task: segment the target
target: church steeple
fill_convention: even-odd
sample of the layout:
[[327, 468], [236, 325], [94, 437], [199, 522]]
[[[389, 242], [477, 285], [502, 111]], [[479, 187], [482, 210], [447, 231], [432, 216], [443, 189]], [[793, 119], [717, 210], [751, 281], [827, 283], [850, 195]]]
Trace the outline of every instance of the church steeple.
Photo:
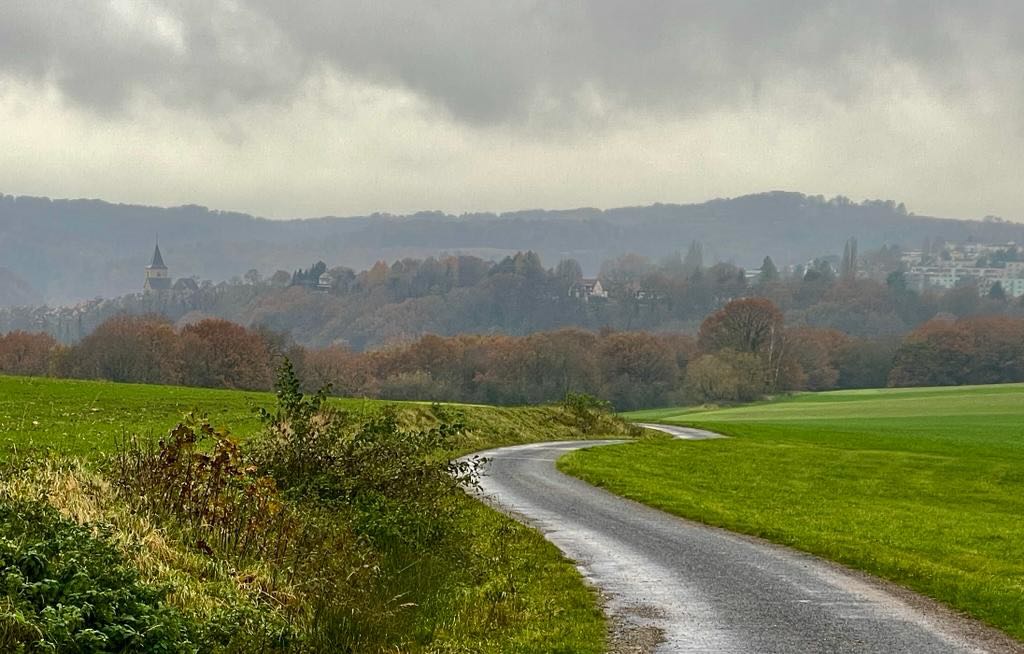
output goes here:
[[157, 240], [154, 251], [151, 263], [145, 269], [145, 274], [144, 291], [164, 291], [171, 289], [171, 281], [168, 269], [163, 260], [159, 245]]
[[151, 264], [146, 268], [151, 269], [162, 269], [166, 270], [167, 268], [163, 260], [159, 247], [158, 240], [157, 242], [154, 251]]

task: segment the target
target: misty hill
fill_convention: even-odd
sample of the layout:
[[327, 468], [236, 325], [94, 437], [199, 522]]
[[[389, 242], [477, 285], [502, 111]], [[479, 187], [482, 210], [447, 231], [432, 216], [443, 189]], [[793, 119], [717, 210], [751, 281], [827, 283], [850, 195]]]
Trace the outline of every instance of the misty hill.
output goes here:
[[[275, 221], [192, 205], [172, 208], [116, 204], [95, 200], [51, 200], [47, 198], [0, 196], [0, 264], [31, 285], [50, 304], [68, 303], [98, 296], [109, 297], [141, 290], [143, 266], [148, 265], [156, 233], [172, 275], [217, 280], [240, 276], [253, 267], [266, 275], [280, 269], [295, 270], [317, 259], [358, 269], [368, 267], [375, 261], [449, 253], [498, 258], [522, 250], [535, 250], [550, 265], [562, 258], [576, 258], [587, 273], [595, 273], [601, 262], [630, 251], [656, 258], [683, 249], [694, 239], [704, 242], [706, 258], [754, 268], [769, 253], [780, 266], [839, 251], [847, 237], [856, 237], [864, 250], [888, 243], [916, 247], [926, 239], [997, 241], [1024, 241], [1024, 224], [955, 220], [911, 215], [894, 202], [872, 201], [857, 204], [843, 197], [830, 199], [787, 192], [773, 192], [689, 205], [661, 204], [605, 210], [586, 208], [563, 211], [532, 210], [500, 214], [470, 214], [454, 216], [432, 211], [402, 217], [383, 214], [359, 217]], [[24, 302], [8, 295], [0, 295], [1, 303]]]
[[10, 306], [27, 305], [39, 302], [41, 298], [34, 288], [29, 283], [6, 268], [0, 267], [0, 306]]

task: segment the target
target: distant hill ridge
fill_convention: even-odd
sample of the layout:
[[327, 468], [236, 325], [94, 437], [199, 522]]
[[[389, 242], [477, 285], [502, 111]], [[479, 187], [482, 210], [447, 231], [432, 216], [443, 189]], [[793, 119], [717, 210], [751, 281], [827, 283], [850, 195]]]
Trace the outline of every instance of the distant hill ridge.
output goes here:
[[[595, 273], [603, 260], [631, 252], [657, 258], [686, 248], [691, 240], [703, 241], [706, 259], [731, 261], [742, 266], [755, 266], [768, 254], [781, 266], [840, 250], [846, 237], [857, 237], [863, 251], [886, 243], [917, 247], [926, 239], [1024, 242], [1024, 225], [1006, 222], [946, 219], [913, 215], [893, 201], [854, 201], [778, 191], [685, 205], [669, 204], [608, 209], [528, 210], [498, 214], [476, 213], [456, 216], [438, 212], [422, 212], [406, 216], [383, 214], [347, 218], [327, 217], [293, 220], [271, 220], [193, 205], [168, 208], [110, 203], [98, 200], [68, 200], [0, 195], [0, 264], [31, 287], [27, 294], [56, 305], [99, 296], [109, 297], [140, 290], [157, 232], [171, 276], [220, 280], [240, 276], [252, 267], [267, 275], [278, 269], [294, 270], [320, 259], [330, 264], [366, 269], [376, 261], [460, 252], [494, 259], [519, 250], [535, 250], [549, 268], [563, 258], [577, 258], [587, 273]], [[0, 293], [0, 305], [12, 303], [12, 292]]]

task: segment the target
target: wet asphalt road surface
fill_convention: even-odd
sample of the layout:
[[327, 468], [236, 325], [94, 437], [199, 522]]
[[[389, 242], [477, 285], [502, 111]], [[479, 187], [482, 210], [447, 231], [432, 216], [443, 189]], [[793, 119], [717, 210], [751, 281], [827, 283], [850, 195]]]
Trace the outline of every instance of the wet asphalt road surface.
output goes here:
[[[619, 441], [545, 443], [501, 448], [479, 454], [490, 459], [480, 483], [484, 500], [539, 530], [577, 564], [587, 580], [601, 592], [612, 627], [614, 647], [619, 652], [824, 653], [926, 653], [1023, 651], [1014, 641], [903, 590], [802, 553], [677, 518], [614, 495], [556, 471], [554, 460], [570, 451]], [[682, 438], [708, 438], [708, 434], [683, 429], [673, 434]]]

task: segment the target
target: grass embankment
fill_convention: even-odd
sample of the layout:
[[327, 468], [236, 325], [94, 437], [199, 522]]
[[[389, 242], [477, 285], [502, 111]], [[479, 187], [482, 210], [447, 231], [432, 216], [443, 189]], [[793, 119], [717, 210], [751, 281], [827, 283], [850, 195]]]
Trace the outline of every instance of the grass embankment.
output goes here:
[[[277, 629], [286, 634], [301, 620], [322, 621], [322, 612], [349, 609], [288, 607], [293, 589], [271, 580], [273, 566], [246, 558], [188, 526], [195, 518], [177, 506], [150, 513], [126, 504], [115, 488], [126, 481], [99, 471], [125, 434], [162, 437], [190, 410], [208, 414], [210, 422], [245, 441], [265, 429], [253, 407], [274, 407], [273, 394], [94, 382], [0, 377], [0, 460], [16, 464], [0, 482], [0, 508], [26, 502], [51, 505], [59, 514], [34, 531], [21, 522], [22, 533], [7, 535], [20, 545], [6, 554], [0, 546], [0, 572], [16, 575], [25, 588], [36, 588], [50, 575], [77, 574], [64, 563], [73, 524], [104, 525], [102, 541], [121, 550], [123, 575], [96, 591], [61, 582], [47, 582], [58, 593], [0, 597], [0, 650], [19, 641], [6, 639], [42, 628], [61, 651], [107, 651], [127, 624], [141, 625], [153, 620], [144, 606], [125, 623], [105, 623], [101, 629], [75, 612], [86, 611], [88, 594], [137, 592], [150, 599], [162, 596], [158, 634], [176, 630], [208, 652], [220, 629], [227, 645], [239, 623], [264, 640]], [[342, 511], [363, 536], [325, 527], [321, 532], [353, 549], [346, 561], [366, 560], [366, 567], [340, 568], [349, 590], [333, 588], [344, 599], [365, 598], [365, 604], [328, 621], [375, 633], [327, 634], [324, 646], [275, 637], [265, 649], [285, 651], [337, 651], [339, 642], [359, 643], [357, 651], [464, 652], [604, 652], [606, 626], [592, 594], [571, 564], [537, 533], [459, 493], [436, 511], [457, 517], [437, 546], [409, 547], [389, 534], [409, 523], [386, 516], [402, 516], [378, 490], [350, 491], [346, 479], [324, 468], [317, 487], [300, 495], [356, 492], [353, 507]], [[411, 436], [455, 420], [465, 426], [444, 450], [452, 455], [519, 442], [588, 437], [572, 412], [559, 407], [515, 408], [399, 403], [396, 420]], [[384, 402], [331, 399], [328, 404], [353, 414], [355, 424], [383, 409]], [[52, 552], [40, 565], [25, 567], [24, 546]], [[238, 483], [261, 492], [260, 480], [238, 465]], [[56, 597], [75, 615], [54, 617], [43, 610]], [[359, 448], [351, 456], [364, 457], [388, 475], [386, 459]], [[623, 424], [601, 418], [601, 432], [623, 433]], [[274, 525], [265, 525], [274, 538], [295, 538]], [[27, 455], [36, 464], [26, 472], [22, 463]], [[252, 519], [243, 518], [238, 529], [250, 529]], [[267, 502], [288, 502], [272, 492]], [[329, 504], [316, 504], [316, 511], [333, 511]], [[67, 456], [86, 461], [84, 465], [68, 462]], [[308, 520], [303, 530], [321, 529]], [[84, 647], [82, 636], [99, 642]], [[213, 508], [219, 517], [223, 507], [219, 500]], [[165, 464], [181, 457], [159, 457]], [[257, 641], [242, 641], [242, 651]], [[173, 484], [173, 472], [161, 473]]]
[[879, 575], [939, 600], [1024, 639], [1024, 447], [1024, 385], [1001, 385], [952, 388], [894, 389], [804, 394], [774, 402], [719, 410], [669, 409], [628, 413], [629, 419], [696, 426], [734, 437], [710, 441], [647, 441], [571, 453], [558, 463], [563, 470], [616, 493], [687, 518], [772, 540]]

